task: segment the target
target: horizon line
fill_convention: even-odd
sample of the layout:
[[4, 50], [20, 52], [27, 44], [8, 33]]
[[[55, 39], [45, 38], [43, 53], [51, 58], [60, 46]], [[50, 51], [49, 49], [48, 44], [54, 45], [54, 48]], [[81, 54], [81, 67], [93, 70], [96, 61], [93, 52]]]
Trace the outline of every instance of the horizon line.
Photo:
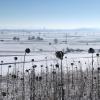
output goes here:
[[0, 28], [0, 30], [85, 30], [89, 29], [100, 30], [100, 28], [90, 28], [92, 27], [88, 28], [83, 28], [85, 27], [81, 28], [73, 28], [69, 29], [71, 28], [62, 29], [56, 28], [58, 29], [50, 28], [44, 28], [46, 29], [42, 28]]

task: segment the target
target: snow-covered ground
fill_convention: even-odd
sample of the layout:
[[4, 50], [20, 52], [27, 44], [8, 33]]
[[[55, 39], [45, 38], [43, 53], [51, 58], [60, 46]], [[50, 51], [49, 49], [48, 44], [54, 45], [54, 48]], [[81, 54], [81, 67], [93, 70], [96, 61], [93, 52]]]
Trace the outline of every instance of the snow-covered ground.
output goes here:
[[[34, 64], [36, 64], [38, 65], [37, 70], [39, 73], [40, 69], [40, 65], [42, 65], [46, 66], [46, 59], [45, 59], [47, 56], [47, 61], [49, 68], [52, 62], [52, 64], [60, 63], [60, 62], [55, 56], [55, 51], [64, 50], [66, 50], [66, 48], [79, 49], [85, 50], [82, 52], [71, 52], [64, 55], [67, 56], [67, 62], [70, 67], [70, 63], [74, 61], [77, 62], [77, 61], [81, 61], [82, 65], [84, 65], [83, 69], [85, 69], [87, 65], [84, 63], [91, 64], [91, 56], [92, 55], [88, 54], [88, 49], [91, 47], [97, 50], [95, 51], [98, 52], [99, 52], [100, 46], [99, 48], [100, 42], [100, 34], [98, 33], [78, 32], [51, 32], [25, 31], [0, 31], [0, 61], [3, 61], [3, 63], [14, 63], [14, 57], [17, 56], [18, 58], [17, 62], [23, 62], [25, 52], [24, 54], [24, 52], [26, 48], [30, 48], [31, 51], [30, 54], [27, 54], [26, 59], [26, 61], [31, 61], [31, 59], [35, 59]], [[3, 69], [2, 70], [4, 75], [7, 71], [8, 67], [10, 64], [7, 64], [5, 65], [3, 65]], [[32, 67], [32, 63], [31, 62], [25, 64], [25, 69], [31, 68]], [[19, 64], [16, 64], [20, 71], [21, 70], [22, 70], [23, 63]], [[64, 57], [63, 64], [63, 68], [65, 71], [66, 67], [66, 60]], [[29, 40], [28, 39], [29, 37], [33, 37], [34, 35], [35, 39]], [[15, 37], [19, 38], [19, 40], [14, 40], [14, 36]], [[41, 40], [37, 39], [37, 37], [40, 37], [44, 40]], [[57, 43], [55, 43], [54, 39], [57, 39]], [[14, 64], [11, 64], [13, 67], [11, 69], [15, 66]], [[76, 66], [78, 66], [78, 63], [76, 63]], [[96, 58], [95, 57], [95, 62], [96, 62]], [[93, 55], [95, 56], [95, 54]]]

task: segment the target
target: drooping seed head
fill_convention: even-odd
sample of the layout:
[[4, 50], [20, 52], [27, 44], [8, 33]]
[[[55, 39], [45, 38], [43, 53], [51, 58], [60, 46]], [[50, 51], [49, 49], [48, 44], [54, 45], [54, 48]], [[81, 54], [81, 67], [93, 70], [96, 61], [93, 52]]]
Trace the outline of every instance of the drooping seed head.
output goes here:
[[28, 48], [26, 48], [25, 51], [25, 53], [30, 53], [30, 49]]
[[55, 54], [57, 58], [61, 59], [62, 61], [64, 54], [62, 51], [57, 51]]
[[75, 63], [71, 63], [72, 67], [74, 64]]
[[30, 61], [34, 62], [34, 59], [33, 59]]
[[95, 50], [93, 48], [89, 48], [88, 53], [95, 53]]
[[99, 53], [97, 53], [96, 56], [99, 57]]
[[55, 68], [59, 68], [59, 64], [54, 65], [57, 67]]
[[11, 68], [11, 65], [10, 65], [7, 67]]
[[16, 57], [14, 57], [15, 62], [18, 58]]

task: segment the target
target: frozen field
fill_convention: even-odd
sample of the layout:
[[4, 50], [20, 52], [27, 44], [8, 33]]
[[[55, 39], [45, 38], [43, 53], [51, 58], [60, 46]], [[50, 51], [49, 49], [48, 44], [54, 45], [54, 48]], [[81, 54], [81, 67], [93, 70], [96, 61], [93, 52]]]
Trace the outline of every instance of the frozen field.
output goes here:
[[[99, 48], [100, 42], [100, 36], [99, 32], [75, 32], [51, 31], [44, 31], [46, 32], [40, 31], [0, 31], [0, 61], [3, 61], [3, 63], [8, 63], [8, 64], [4, 65], [3, 66], [3, 71], [5, 74], [7, 70], [7, 66], [9, 65], [9, 63], [14, 63], [14, 57], [16, 56], [18, 57], [18, 61], [16, 62], [23, 62], [23, 60], [24, 52], [26, 48], [30, 48], [31, 52], [31, 53], [26, 56], [26, 61], [31, 61], [31, 59], [34, 59], [36, 61], [33, 63], [38, 65], [37, 69], [39, 73], [40, 64], [41, 65], [45, 65], [46, 60], [45, 57], [47, 57], [48, 67], [52, 63], [56, 64], [56, 63], [60, 61], [55, 57], [55, 51], [57, 51], [61, 50], [66, 51], [66, 48], [70, 48], [76, 50], [76, 49], [80, 49], [84, 51], [80, 52], [70, 52], [64, 55], [67, 56], [67, 63], [69, 64], [75, 60], [75, 61], [79, 61], [79, 59], [83, 63], [90, 61], [91, 64], [90, 58], [88, 58], [92, 56], [89, 54], [88, 53], [88, 49], [91, 47], [95, 49], [97, 53], [98, 51], [99, 53], [100, 46]], [[32, 67], [32, 63], [31, 62], [25, 64], [26, 69]], [[66, 66], [66, 59], [64, 59], [63, 62], [63, 66]], [[22, 64], [18, 64], [20, 70], [22, 70]], [[86, 67], [85, 64], [83, 69], [87, 68]], [[56, 39], [57, 39], [57, 41], [53, 40]], [[14, 66], [14, 64], [11, 65]], [[41, 38], [38, 38], [39, 37]], [[95, 57], [95, 54], [94, 55]]]

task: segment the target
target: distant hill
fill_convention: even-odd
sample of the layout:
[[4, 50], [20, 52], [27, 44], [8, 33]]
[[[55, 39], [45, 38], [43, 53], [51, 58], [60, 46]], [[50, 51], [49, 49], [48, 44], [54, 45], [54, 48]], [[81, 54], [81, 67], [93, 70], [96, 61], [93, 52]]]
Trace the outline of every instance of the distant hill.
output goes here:
[[28, 32], [32, 32], [30, 31], [37, 32], [100, 32], [100, 29], [92, 28], [80, 28], [78, 29], [0, 29], [0, 31], [23, 31], [26, 32], [24, 31]]
[[80, 32], [78, 31], [85, 32], [100, 32], [100, 29], [92, 28], [82, 28], [78, 29], [74, 29], [73, 31], [77, 31]]

